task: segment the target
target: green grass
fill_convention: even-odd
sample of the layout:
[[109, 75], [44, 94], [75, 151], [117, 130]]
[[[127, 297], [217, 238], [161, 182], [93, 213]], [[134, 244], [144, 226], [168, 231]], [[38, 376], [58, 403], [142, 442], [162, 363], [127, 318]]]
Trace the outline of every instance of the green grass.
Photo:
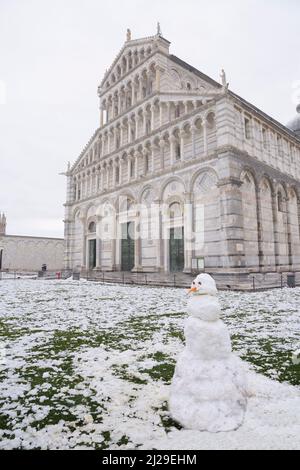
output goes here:
[[[34, 406], [49, 407], [48, 415], [39, 420], [34, 421], [29, 425], [37, 430], [60, 423], [62, 419], [67, 429], [80, 431], [84, 436], [86, 423], [74, 410], [78, 407], [84, 407], [95, 423], [100, 425], [109, 411], [112, 399], [105, 391], [105, 383], [103, 396], [99, 396], [89, 382], [93, 377], [81, 376], [74, 364], [74, 357], [82, 365], [81, 354], [90, 349], [100, 348], [106, 352], [109, 359], [113, 354], [117, 362], [111, 364], [110, 371], [113, 376], [131, 386], [132, 394], [126, 406], [132, 420], [138, 419], [133, 411], [137, 396], [142, 396], [144, 387], [155, 384], [170, 385], [173, 376], [177, 355], [184, 345], [183, 321], [186, 316], [180, 305], [169, 311], [157, 313], [155, 305], [149, 305], [149, 315], [146, 308], [141, 311], [137, 308], [135, 314], [117, 316], [113, 326], [106, 327], [102, 315], [101, 304], [112, 303], [118, 299], [95, 293], [90, 298], [88, 294], [80, 295], [80, 306], [75, 307], [71, 302], [72, 296], [68, 297], [68, 290], [61, 289], [60, 294], [66, 302], [66, 310], [60, 310], [62, 317], [66, 311], [72, 317], [81, 309], [82, 316], [89, 313], [89, 304], [85, 303], [92, 300], [97, 306], [97, 316], [88, 325], [86, 329], [81, 329], [74, 320], [71, 326], [61, 324], [49, 331], [41, 329], [42, 322], [27, 326], [27, 322], [35, 320], [35, 312], [30, 302], [37, 304], [36, 309], [45, 305], [45, 311], [48, 316], [49, 303], [58, 300], [51, 293], [32, 300], [30, 296], [25, 298], [29, 305], [25, 318], [21, 318], [13, 312], [10, 301], [6, 302], [10, 309], [6, 317], [0, 318], [0, 340], [7, 348], [7, 354], [12, 354], [16, 346], [26, 338], [32, 338], [32, 343], [26, 353], [25, 365], [15, 367], [14, 372], [21, 384], [29, 384], [30, 389], [17, 399], [23, 410], [23, 414], [19, 413], [13, 418], [2, 409], [0, 416], [0, 430], [5, 430], [4, 438], [14, 439], [15, 425], [21, 426], [25, 418], [32, 415]], [[282, 321], [289, 322], [284, 307], [274, 311], [259, 306], [256, 297], [237, 295], [233, 293], [232, 298], [222, 300], [224, 320], [230, 328], [233, 348], [242, 358], [252, 364], [255, 370], [270, 378], [300, 386], [300, 366], [293, 365], [291, 359], [294, 343], [297, 350], [297, 340], [292, 335], [283, 337], [276, 332], [280, 330]], [[107, 449], [112, 445], [125, 446], [131, 442], [125, 432], [114, 441], [111, 431], [103, 429], [99, 434], [101, 442], [93, 442], [87, 445], [94, 449], [101, 450]], [[155, 408], [155, 412], [160, 418], [161, 426], [168, 432], [181, 427], [171, 419], [168, 412], [168, 406], [166, 402]], [[135, 352], [136, 358], [133, 364], [118, 363], [118, 356], [129, 351]], [[10, 371], [3, 364], [0, 368], [0, 380], [4, 381]], [[0, 397], [0, 406], [14, 404], [14, 399]], [[230, 304], [232, 300], [241, 299], [237, 308], [233, 311]], [[15, 310], [19, 311], [21, 303], [16, 303]], [[291, 314], [296, 315], [297, 310], [291, 308]], [[35, 390], [37, 394], [31, 395], [30, 390]], [[103, 377], [98, 377], [97, 381], [102, 382]], [[118, 301], [124, 302], [119, 294]], [[49, 384], [48, 389], [44, 388], [45, 383]], [[50, 373], [45, 379], [44, 373]], [[76, 390], [76, 395], [69, 392]], [[89, 395], [83, 394], [88, 389]]]

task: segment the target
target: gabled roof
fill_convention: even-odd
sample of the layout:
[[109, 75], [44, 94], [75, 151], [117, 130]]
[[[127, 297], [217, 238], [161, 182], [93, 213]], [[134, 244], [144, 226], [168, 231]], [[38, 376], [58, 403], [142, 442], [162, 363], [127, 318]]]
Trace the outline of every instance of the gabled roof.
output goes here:
[[[243, 105], [249, 108], [254, 112], [260, 115], [264, 119], [269, 121], [275, 125], [295, 139], [300, 141], [300, 137], [297, 136], [297, 134], [287, 127], [267, 114], [238, 95], [230, 90], [228, 90], [229, 95], [233, 97], [237, 101]], [[193, 73], [207, 82], [219, 88], [222, 88], [222, 85], [201, 72], [197, 69], [184, 61], [173, 55], [169, 55], [170, 60], [171, 60], [187, 70]]]
[[127, 41], [125, 43], [117, 55], [115, 59], [110, 67], [106, 72], [103, 79], [102, 80], [99, 88], [103, 87], [104, 84], [115, 67], [126, 50], [127, 49], [131, 49], [140, 46], [144, 45], [148, 45], [156, 41], [160, 41], [166, 45], [167, 46], [171, 45], [169, 41], [163, 37], [159, 35], [153, 35], [155, 36], [151, 36], [143, 38]]
[[203, 73], [199, 71], [199, 70], [187, 63], [182, 60], [176, 56], [174, 55], [170, 55], [169, 58], [170, 60], [189, 71], [189, 72], [193, 73], [199, 77], [213, 86], [221, 89], [222, 85]]

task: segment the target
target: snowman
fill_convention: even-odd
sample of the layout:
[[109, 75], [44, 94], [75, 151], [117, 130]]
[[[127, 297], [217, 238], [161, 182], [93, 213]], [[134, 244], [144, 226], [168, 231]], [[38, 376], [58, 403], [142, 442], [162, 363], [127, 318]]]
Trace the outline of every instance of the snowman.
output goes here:
[[171, 416], [186, 429], [213, 432], [220, 432], [236, 430], [242, 425], [247, 405], [247, 390], [246, 379], [241, 366], [241, 360], [233, 355], [231, 345], [230, 336], [226, 326], [220, 319], [221, 310], [217, 297], [217, 289], [214, 279], [207, 274], [200, 274], [193, 282], [190, 292], [191, 296], [188, 305], [189, 317], [186, 322], [185, 329], [186, 347], [179, 357], [172, 382], [169, 406]]

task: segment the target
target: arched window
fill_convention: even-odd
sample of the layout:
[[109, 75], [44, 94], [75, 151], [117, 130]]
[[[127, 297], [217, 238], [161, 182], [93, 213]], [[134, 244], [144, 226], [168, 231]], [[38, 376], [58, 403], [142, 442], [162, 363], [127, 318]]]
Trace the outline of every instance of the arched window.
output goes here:
[[116, 167], [115, 180], [116, 184], [118, 184], [120, 179], [120, 173], [119, 166]]
[[175, 110], [175, 119], [176, 119], [180, 117], [180, 105], [176, 105]]
[[133, 178], [134, 176], [135, 168], [135, 164], [134, 160], [131, 160], [130, 165], [130, 177]]
[[181, 147], [179, 143], [177, 143], [175, 149], [175, 158], [176, 160], [180, 160], [181, 158]]
[[188, 82], [186, 86], [188, 91], [191, 91], [191, 87], [192, 88], [190, 83]]
[[91, 222], [88, 227], [89, 234], [90, 233], [95, 233], [96, 231], [96, 224], [95, 222]]
[[284, 211], [283, 197], [280, 191], [278, 194], [277, 201], [278, 199], [278, 212], [284, 212]]
[[150, 154], [146, 153], [145, 158], [145, 173], [148, 173], [149, 169], [149, 155]]
[[149, 119], [147, 119], [146, 124], [146, 133], [148, 136], [151, 132], [151, 120]]

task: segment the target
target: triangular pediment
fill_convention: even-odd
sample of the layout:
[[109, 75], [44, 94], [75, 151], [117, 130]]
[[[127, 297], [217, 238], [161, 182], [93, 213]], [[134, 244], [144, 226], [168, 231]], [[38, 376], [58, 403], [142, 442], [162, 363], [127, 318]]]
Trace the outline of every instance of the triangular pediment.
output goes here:
[[140, 64], [154, 53], [160, 51], [169, 52], [170, 42], [163, 38], [164, 37], [158, 35], [150, 37], [134, 40], [127, 40], [118, 54], [110, 68], [106, 72], [104, 77], [99, 87], [102, 93], [104, 92], [116, 83], [129, 72]]

